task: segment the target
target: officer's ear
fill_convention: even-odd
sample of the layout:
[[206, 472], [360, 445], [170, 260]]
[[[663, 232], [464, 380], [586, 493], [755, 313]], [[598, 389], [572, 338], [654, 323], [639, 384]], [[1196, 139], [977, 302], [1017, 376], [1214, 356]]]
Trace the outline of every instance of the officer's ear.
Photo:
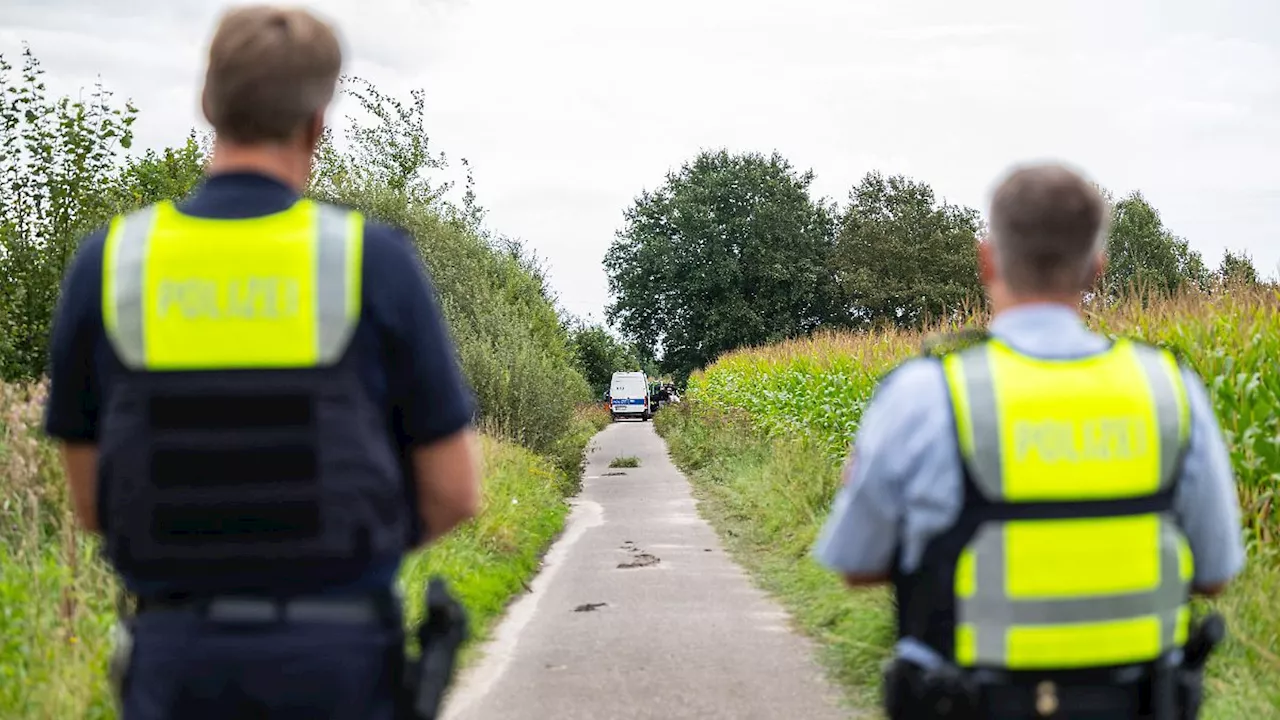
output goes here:
[[1093, 285], [1100, 281], [1106, 271], [1108, 263], [1108, 258], [1105, 251], [1100, 251], [1095, 260], [1095, 265], [1091, 279]]
[[979, 242], [978, 249], [979, 273], [982, 284], [987, 287], [991, 287], [997, 279], [997, 273], [995, 252], [989, 238], [984, 238]]
[[323, 109], [314, 113], [303, 129], [303, 139], [307, 148], [312, 152], [316, 150], [324, 131], [325, 125], [325, 113]]

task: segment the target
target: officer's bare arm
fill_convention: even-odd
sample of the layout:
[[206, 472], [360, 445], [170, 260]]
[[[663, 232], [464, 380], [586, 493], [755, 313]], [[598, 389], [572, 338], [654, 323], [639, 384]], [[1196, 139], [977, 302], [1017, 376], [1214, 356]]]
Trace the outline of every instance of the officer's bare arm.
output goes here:
[[60, 442], [60, 451], [65, 472], [67, 476], [74, 513], [82, 528], [91, 532], [99, 532], [100, 528], [96, 511], [97, 469], [98, 450], [95, 444], [77, 444]]
[[1193, 594], [1209, 598], [1218, 597], [1226, 588], [1228, 583], [1224, 582], [1219, 584], [1202, 587], [1193, 587]]
[[433, 443], [413, 449], [413, 463], [418, 492], [419, 512], [426, 529], [421, 545], [433, 542], [478, 513], [481, 499], [480, 477], [481, 473], [478, 440], [474, 429], [468, 428]]
[[865, 575], [845, 574], [843, 577], [846, 585], [852, 588], [868, 587], [881, 585], [890, 582], [890, 578], [888, 574], [880, 575]]

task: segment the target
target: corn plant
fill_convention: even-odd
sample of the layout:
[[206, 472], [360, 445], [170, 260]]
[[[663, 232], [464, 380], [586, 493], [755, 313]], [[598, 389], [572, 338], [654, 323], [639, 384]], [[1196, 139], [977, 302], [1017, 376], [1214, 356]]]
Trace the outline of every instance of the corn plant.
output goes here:
[[[1212, 293], [1193, 292], [1158, 300], [1133, 300], [1087, 311], [1086, 320], [1096, 330], [1112, 336], [1126, 336], [1169, 347], [1204, 380], [1231, 454], [1246, 522], [1258, 543], [1274, 542], [1280, 523], [1280, 371], [1275, 370], [1275, 359], [1280, 356], [1280, 294], [1273, 287], [1240, 287]], [[714, 409], [746, 412], [757, 429], [772, 436], [803, 436], [819, 444], [833, 458], [846, 454], [864, 409], [884, 373], [920, 351], [924, 335], [898, 330], [867, 333], [834, 333], [728, 353], [690, 379], [689, 398]], [[975, 315], [966, 325], [981, 325], [985, 319]]]

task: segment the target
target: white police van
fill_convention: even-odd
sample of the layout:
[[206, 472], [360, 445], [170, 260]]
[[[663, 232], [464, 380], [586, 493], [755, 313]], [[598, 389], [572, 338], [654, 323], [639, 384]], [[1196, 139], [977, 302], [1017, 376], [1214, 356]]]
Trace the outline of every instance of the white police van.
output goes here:
[[611, 417], [615, 421], [622, 417], [637, 417], [647, 421], [652, 416], [648, 382], [644, 372], [617, 372], [613, 374], [610, 388], [610, 405]]

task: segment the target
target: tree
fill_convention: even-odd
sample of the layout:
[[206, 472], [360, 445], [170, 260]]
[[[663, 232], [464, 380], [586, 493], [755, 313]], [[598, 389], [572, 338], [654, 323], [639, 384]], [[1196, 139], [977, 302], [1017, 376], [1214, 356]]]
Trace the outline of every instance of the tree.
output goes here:
[[130, 104], [114, 105], [109, 92], [99, 85], [87, 100], [74, 102], [66, 96], [52, 102], [47, 96], [43, 70], [29, 48], [24, 48], [20, 78], [11, 78], [12, 66], [0, 55], [0, 279], [0, 337], [5, 338], [0, 359], [0, 379], [32, 378], [44, 372], [47, 361], [47, 338], [63, 272], [81, 237], [118, 211], [115, 192], [119, 152], [130, 147], [136, 109]]
[[640, 353], [660, 356], [660, 369], [675, 374], [679, 381], [723, 352], [744, 345], [761, 344], [809, 332], [830, 317], [831, 285], [826, 263], [834, 224], [827, 210], [808, 196], [813, 172], [797, 173], [777, 152], [767, 157], [757, 153], [735, 154], [723, 150], [704, 152], [667, 176], [659, 190], [642, 193], [625, 213], [625, 221], [605, 259], [613, 299], [605, 316], [635, 342]]
[[904, 327], [917, 327], [982, 296], [977, 263], [977, 236], [981, 219], [976, 209], [937, 202], [931, 186], [899, 175], [887, 178], [879, 172], [870, 172], [850, 191], [849, 204], [842, 215], [832, 259], [845, 320], [848, 324], [887, 323]]
[[129, 157], [116, 179], [115, 206], [122, 209], [142, 207], [163, 200], [177, 200], [189, 194], [203, 178], [206, 165], [211, 153], [211, 139], [207, 136], [199, 137], [193, 129], [182, 146], [175, 148], [167, 148], [160, 152], [149, 149], [140, 157]]
[[1224, 286], [1245, 285], [1257, 285], [1259, 281], [1259, 276], [1251, 257], [1247, 252], [1243, 251], [1236, 253], [1226, 249], [1217, 272], [1218, 281]]
[[595, 397], [602, 396], [608, 389], [614, 372], [642, 370], [642, 364], [634, 350], [613, 336], [602, 326], [578, 322], [571, 326], [570, 335], [579, 368], [591, 386]]
[[1111, 225], [1107, 248], [1108, 263], [1101, 285], [1109, 296], [1116, 297], [1130, 290], [1168, 294], [1187, 286], [1208, 287], [1211, 276], [1199, 253], [1189, 248], [1187, 241], [1172, 234], [1164, 225], [1157, 210], [1136, 190], [1112, 206]]

